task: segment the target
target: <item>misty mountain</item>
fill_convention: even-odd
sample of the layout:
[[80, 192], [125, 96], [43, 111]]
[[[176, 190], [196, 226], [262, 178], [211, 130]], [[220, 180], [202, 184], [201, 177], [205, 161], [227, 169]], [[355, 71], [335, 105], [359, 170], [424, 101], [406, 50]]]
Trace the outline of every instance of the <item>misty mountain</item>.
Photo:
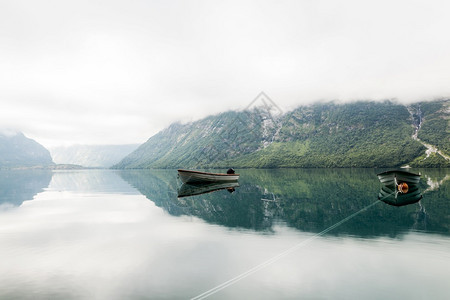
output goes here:
[[126, 145], [76, 145], [64, 147], [55, 147], [50, 149], [51, 154], [56, 164], [65, 164], [80, 165], [84, 167], [108, 168], [122, 160], [126, 156], [135, 150], [140, 145], [134, 144], [130, 144]]
[[32, 139], [28, 138], [22, 133], [19, 132], [11, 133], [0, 132], [0, 168], [9, 168], [32, 167], [42, 167], [54, 165], [49, 151], [43, 146]]
[[[245, 111], [231, 111], [212, 116], [187, 124], [173, 124], [155, 135], [115, 166], [115, 168], [216, 168], [239, 167], [250, 168], [301, 167], [396, 167], [410, 164], [416, 166], [450, 166], [449, 161], [436, 152], [434, 156], [427, 156], [425, 143], [431, 143], [440, 149], [443, 155], [449, 155], [449, 136], [448, 115], [450, 100], [421, 103], [409, 107], [388, 101], [382, 102], [373, 102], [363, 101], [345, 104], [325, 103], [303, 106], [279, 116], [274, 116], [269, 109], [258, 107]], [[413, 138], [417, 128], [420, 140]], [[418, 124], [418, 114], [421, 120]]]
[[271, 137], [275, 132], [278, 125], [276, 121], [271, 119], [267, 113], [255, 110], [242, 112], [229, 111], [215, 116], [210, 116], [198, 121], [187, 124], [174, 123], [154, 136], [132, 153], [126, 157], [115, 167], [122, 168], [173, 168], [181, 166], [198, 166], [215, 165], [219, 162], [231, 157], [252, 153], [259, 150], [263, 144], [268, 142]]

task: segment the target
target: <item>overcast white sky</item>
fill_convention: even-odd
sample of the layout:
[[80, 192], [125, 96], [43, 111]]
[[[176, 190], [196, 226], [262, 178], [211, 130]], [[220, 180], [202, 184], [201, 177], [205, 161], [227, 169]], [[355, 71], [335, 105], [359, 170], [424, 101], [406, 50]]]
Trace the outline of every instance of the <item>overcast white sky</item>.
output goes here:
[[450, 1], [397, 1], [393, 0], [361, 1], [317, 1], [166, 1], [111, 1], [70, 1], [0, 0], [0, 128], [18, 129], [47, 147], [72, 144], [110, 144], [141, 143], [174, 121], [188, 121], [230, 109], [244, 109], [260, 91], [264, 91], [284, 110], [317, 100], [396, 99], [406, 102], [450, 96]]

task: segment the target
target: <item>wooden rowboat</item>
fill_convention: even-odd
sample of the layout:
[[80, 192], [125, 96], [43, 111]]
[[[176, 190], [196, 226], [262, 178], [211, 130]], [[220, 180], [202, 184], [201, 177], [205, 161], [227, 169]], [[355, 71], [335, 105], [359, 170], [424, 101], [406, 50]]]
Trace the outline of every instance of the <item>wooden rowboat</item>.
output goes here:
[[179, 169], [178, 172], [179, 177], [183, 183], [189, 183], [212, 182], [231, 182], [239, 180], [239, 174], [212, 173], [196, 171]]

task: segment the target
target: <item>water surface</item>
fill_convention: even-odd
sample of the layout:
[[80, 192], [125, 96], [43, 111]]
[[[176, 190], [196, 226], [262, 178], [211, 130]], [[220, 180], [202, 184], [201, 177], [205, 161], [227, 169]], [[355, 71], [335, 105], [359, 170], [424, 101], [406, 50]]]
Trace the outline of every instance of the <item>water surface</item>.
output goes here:
[[[232, 194], [226, 189], [197, 196], [178, 198], [179, 183], [174, 170], [139, 170], [121, 171], [99, 170], [67, 171], [0, 171], [0, 279], [0, 299], [184, 299], [193, 298], [216, 287], [223, 287], [204, 295], [212, 299], [447, 299], [450, 292], [448, 277], [450, 266], [450, 171], [443, 169], [420, 170], [423, 199], [415, 204], [399, 207], [391, 206], [377, 200], [380, 184], [375, 174], [383, 170], [362, 169], [314, 170], [288, 169], [284, 170], [241, 170], [239, 185]], [[248, 274], [256, 265], [261, 267]], [[235, 278], [230, 285], [223, 284]]]

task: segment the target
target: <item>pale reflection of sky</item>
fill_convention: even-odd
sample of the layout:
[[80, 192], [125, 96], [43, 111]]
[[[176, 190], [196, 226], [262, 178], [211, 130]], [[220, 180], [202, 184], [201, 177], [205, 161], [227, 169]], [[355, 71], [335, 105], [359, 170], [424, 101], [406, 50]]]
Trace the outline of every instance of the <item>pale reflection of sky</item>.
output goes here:
[[[274, 235], [264, 235], [249, 231], [242, 231], [209, 224], [195, 217], [173, 217], [141, 195], [110, 193], [78, 193], [50, 188], [20, 206], [0, 212], [0, 279], [0, 298], [47, 298], [82, 299], [187, 298], [196, 296], [268, 259], [310, 237], [311, 233], [300, 232], [280, 224], [274, 226]], [[383, 238], [363, 239], [348, 237], [326, 237], [318, 239], [262, 270], [215, 294], [211, 299], [280, 299], [287, 298], [340, 299], [442, 299], [450, 291], [446, 280], [450, 266], [450, 240], [443, 236], [428, 234], [410, 233], [398, 239]]]

